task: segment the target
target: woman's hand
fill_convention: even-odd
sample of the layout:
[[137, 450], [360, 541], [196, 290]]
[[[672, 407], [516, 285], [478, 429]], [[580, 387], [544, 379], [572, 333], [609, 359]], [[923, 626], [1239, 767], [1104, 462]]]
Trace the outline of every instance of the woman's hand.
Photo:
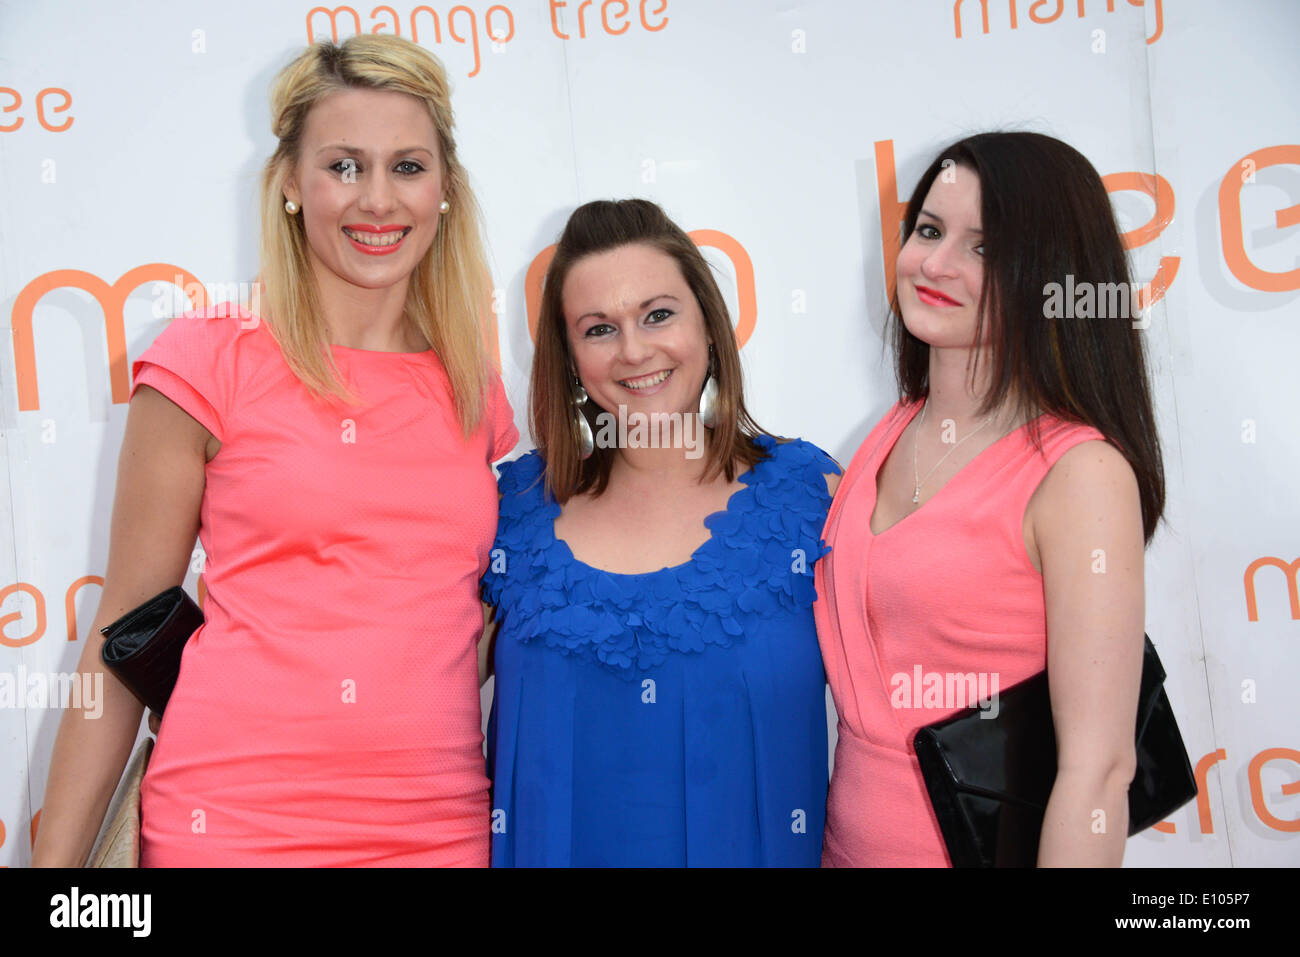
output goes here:
[[82, 866], [88, 857], [139, 730], [143, 705], [99, 660], [103, 639], [98, 630], [148, 599], [183, 580], [197, 534], [205, 479], [205, 466], [215, 440], [204, 427], [156, 390], [142, 386], [131, 401], [119, 460], [107, 566], [100, 604], [83, 646], [78, 672], [103, 675], [102, 711], [94, 721], [83, 709], [67, 708], [59, 724], [32, 859], [33, 866]]
[[1045, 813], [1038, 858], [1038, 866], [1120, 866], [1128, 829], [1128, 790], [1136, 768], [1135, 745], [1136, 713], [1143, 653], [1144, 615], [1144, 543], [1141, 510], [1135, 473], [1120, 453], [1106, 442], [1088, 441], [1067, 451], [1044, 478], [1027, 511], [1032, 541], [1043, 576], [1047, 620], [1049, 689], [1057, 742], [1058, 771]]

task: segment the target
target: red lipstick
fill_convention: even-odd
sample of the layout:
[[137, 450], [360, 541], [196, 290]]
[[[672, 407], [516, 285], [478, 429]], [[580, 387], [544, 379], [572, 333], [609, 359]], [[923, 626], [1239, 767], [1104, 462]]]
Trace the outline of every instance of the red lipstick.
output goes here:
[[359, 223], [344, 225], [345, 234], [354, 248], [365, 254], [382, 256], [395, 252], [404, 244], [405, 236], [390, 244], [380, 245], [367, 245], [347, 235], [347, 231], [377, 235], [390, 234], [396, 232], [407, 232], [411, 228], [400, 224], [380, 225]]
[[928, 305], [937, 306], [957, 306], [961, 304], [958, 301], [944, 294], [932, 289], [917, 284], [914, 288], [920, 301]]

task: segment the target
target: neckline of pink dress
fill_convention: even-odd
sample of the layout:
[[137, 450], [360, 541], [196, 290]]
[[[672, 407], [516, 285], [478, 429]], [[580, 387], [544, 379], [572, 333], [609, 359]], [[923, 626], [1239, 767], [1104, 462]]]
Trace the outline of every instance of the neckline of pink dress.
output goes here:
[[396, 351], [361, 349], [330, 343], [331, 350], [350, 357], [404, 357], [415, 359], [432, 355], [435, 351], [431, 348], [415, 351]]
[[989, 445], [963, 466], [943, 485], [915, 509], [897, 520], [878, 533], [872, 528], [879, 497], [879, 478], [885, 464], [907, 427], [923, 407], [925, 401], [917, 401], [913, 406], [896, 432], [886, 438], [888, 448], [875, 464], [871, 477], [871, 506], [868, 514], [867, 533], [873, 539], [880, 538], [918, 514], [975, 466], [993, 449], [1028, 427], [1031, 423], [1042, 418], [1042, 414], [1010, 431]]

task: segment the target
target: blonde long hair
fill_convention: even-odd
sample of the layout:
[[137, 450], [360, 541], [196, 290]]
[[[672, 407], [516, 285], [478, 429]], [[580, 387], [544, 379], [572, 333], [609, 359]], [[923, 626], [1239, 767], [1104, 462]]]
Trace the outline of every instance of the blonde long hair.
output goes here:
[[480, 211], [456, 152], [448, 83], [440, 61], [415, 43], [393, 35], [358, 35], [339, 43], [316, 42], [279, 73], [271, 89], [272, 130], [279, 144], [264, 168], [262, 180], [261, 272], [263, 315], [293, 373], [318, 396], [351, 402], [356, 399], [343, 384], [328, 345], [327, 329], [319, 309], [307, 253], [307, 242], [301, 217], [286, 214], [283, 191], [298, 162], [302, 138], [309, 111], [327, 95], [343, 89], [368, 89], [406, 93], [424, 102], [438, 132], [449, 211], [441, 216], [432, 247], [416, 268], [408, 288], [404, 315], [431, 345], [450, 379], [458, 420], [466, 436], [474, 430], [482, 417], [488, 378], [487, 354], [478, 317], [490, 283], [483, 246]]

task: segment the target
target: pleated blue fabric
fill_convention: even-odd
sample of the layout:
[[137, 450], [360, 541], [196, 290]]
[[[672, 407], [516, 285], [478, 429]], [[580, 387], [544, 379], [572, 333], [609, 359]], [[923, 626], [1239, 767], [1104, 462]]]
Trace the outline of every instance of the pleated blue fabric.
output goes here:
[[821, 535], [830, 501], [824, 476], [840, 470], [822, 450], [801, 440], [758, 438], [768, 457], [743, 475], [726, 508], [704, 520], [712, 535], [685, 564], [645, 574], [615, 574], [584, 565], [553, 532], [560, 508], [544, 490], [544, 463], [535, 451], [500, 467], [501, 508], [492, 568], [483, 579], [485, 600], [497, 607], [500, 626], [495, 649], [495, 695], [488, 730], [488, 765], [493, 784], [492, 866], [819, 866], [828, 766], [825, 679], [813, 621], [814, 564], [827, 550]]

